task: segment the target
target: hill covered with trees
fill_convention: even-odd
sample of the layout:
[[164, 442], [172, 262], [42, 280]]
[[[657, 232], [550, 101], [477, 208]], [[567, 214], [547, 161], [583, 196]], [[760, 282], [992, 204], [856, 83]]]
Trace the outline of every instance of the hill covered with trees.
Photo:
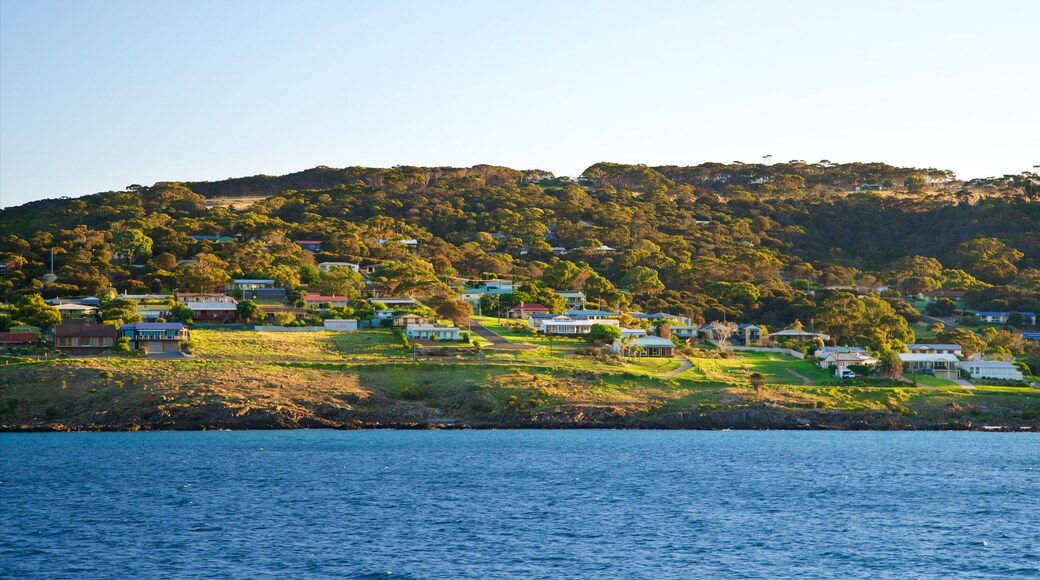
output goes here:
[[[42, 291], [45, 297], [98, 295], [111, 288], [132, 293], [161, 292], [198, 285], [219, 285], [229, 277], [272, 278], [293, 292], [317, 281], [316, 262], [347, 261], [379, 265], [372, 279], [396, 291], [423, 296], [446, 294], [459, 279], [504, 277], [526, 282], [528, 291], [583, 290], [591, 302], [605, 308], [682, 313], [698, 321], [724, 319], [782, 326], [815, 318], [826, 321], [828, 299], [845, 288], [881, 289], [882, 308], [913, 318], [901, 296], [936, 289], [964, 289], [969, 307], [984, 310], [1040, 310], [1040, 180], [1032, 173], [962, 183], [949, 171], [895, 167], [878, 163], [791, 162], [767, 165], [737, 163], [655, 167], [598, 162], [576, 179], [555, 177], [550, 172], [480, 165], [469, 168], [316, 168], [285, 176], [256, 176], [213, 182], [164, 182], [78, 198], [44, 200], [0, 211], [0, 295], [9, 300]], [[320, 252], [304, 251], [295, 240], [321, 240]], [[238, 210], [221, 201], [228, 198], [252, 198]], [[53, 252], [55, 281], [44, 284]], [[416, 239], [415, 247], [391, 242]]]

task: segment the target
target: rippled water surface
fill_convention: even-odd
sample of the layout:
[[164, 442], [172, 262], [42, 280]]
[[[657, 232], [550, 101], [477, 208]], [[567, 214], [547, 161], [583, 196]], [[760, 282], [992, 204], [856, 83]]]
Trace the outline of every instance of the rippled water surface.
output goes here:
[[347, 432], [343, 431], [0, 434], [0, 575], [13, 578], [34, 577], [393, 577], [410, 578], [501, 577], [700, 578], [735, 577], [1040, 577], [1040, 437], [1032, 434], [934, 433], [560, 431]]

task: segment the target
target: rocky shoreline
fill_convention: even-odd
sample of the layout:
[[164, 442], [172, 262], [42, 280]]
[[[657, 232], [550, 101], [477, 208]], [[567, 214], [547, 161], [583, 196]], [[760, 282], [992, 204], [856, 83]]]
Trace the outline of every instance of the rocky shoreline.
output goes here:
[[927, 420], [890, 413], [854, 413], [820, 410], [805, 410], [800, 412], [763, 406], [738, 408], [706, 412], [692, 411], [657, 415], [641, 413], [631, 413], [609, 408], [562, 408], [546, 411], [466, 419], [394, 416], [350, 411], [331, 406], [306, 414], [262, 409], [234, 412], [220, 405], [219, 409], [191, 408], [172, 416], [137, 417], [109, 420], [100, 417], [90, 420], [68, 422], [41, 420], [18, 423], [0, 423], [0, 432], [122, 432], [176, 430], [252, 430], [329, 429], [353, 430], [374, 429], [403, 430], [518, 429], [634, 429], [675, 430], [838, 430], [859, 431], [1040, 431], [1040, 422], [1016, 420], [982, 424], [965, 417], [951, 417], [945, 420]]

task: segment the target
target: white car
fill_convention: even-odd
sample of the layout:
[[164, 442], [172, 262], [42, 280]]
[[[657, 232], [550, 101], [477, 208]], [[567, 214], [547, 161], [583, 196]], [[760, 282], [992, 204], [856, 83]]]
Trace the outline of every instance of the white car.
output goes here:
[[843, 368], [836, 370], [835, 375], [838, 378], [844, 379], [848, 379], [855, 378], [856, 374], [851, 370], [847, 368]]

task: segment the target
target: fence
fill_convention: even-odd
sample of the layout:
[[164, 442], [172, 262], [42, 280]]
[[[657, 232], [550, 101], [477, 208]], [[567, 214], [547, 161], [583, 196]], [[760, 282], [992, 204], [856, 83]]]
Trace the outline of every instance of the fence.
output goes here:
[[324, 326], [310, 326], [294, 327], [272, 326], [255, 326], [254, 330], [258, 331], [273, 332], [323, 332], [327, 330]]

